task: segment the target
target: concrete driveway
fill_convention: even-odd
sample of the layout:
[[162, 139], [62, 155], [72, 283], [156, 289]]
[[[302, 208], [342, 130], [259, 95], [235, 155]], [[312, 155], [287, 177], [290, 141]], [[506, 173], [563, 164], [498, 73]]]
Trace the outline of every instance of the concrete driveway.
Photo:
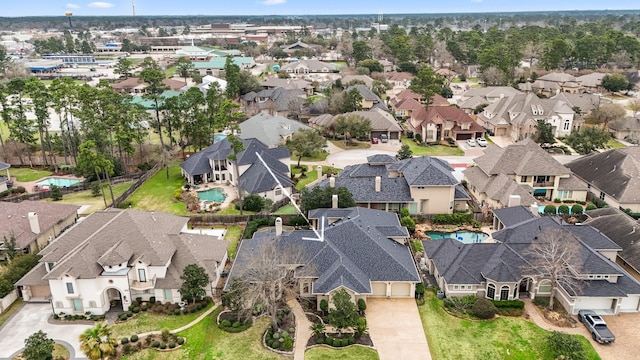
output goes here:
[[431, 358], [426, 338], [416, 303], [414, 299], [375, 299], [369, 298], [367, 302], [366, 316], [369, 332], [381, 360], [430, 360]]
[[349, 165], [365, 163], [368, 156], [379, 154], [386, 154], [395, 157], [398, 151], [393, 151], [378, 149], [355, 149], [353, 150], [341, 151], [336, 153], [332, 153], [326, 158], [325, 163], [328, 165], [333, 166], [339, 168], [343, 168]]
[[[638, 354], [640, 354], [640, 343], [638, 340], [638, 325], [640, 322], [640, 313], [625, 313], [623, 314], [608, 316], [603, 316], [609, 327], [616, 337], [615, 344], [605, 345], [599, 344], [592, 340], [589, 334], [585, 335], [592, 343], [594, 347], [603, 360], [634, 359], [638, 359]], [[583, 324], [579, 324], [580, 327], [584, 328]]]
[[80, 325], [64, 323], [49, 323], [48, 320], [51, 315], [51, 304], [26, 304], [0, 328], [0, 359], [7, 359], [24, 347], [24, 340], [34, 333], [40, 330], [44, 331], [50, 338], [60, 342], [70, 344], [72, 348], [71, 359], [85, 359], [84, 355], [81, 351], [79, 345], [79, 335], [92, 326], [86, 325]]

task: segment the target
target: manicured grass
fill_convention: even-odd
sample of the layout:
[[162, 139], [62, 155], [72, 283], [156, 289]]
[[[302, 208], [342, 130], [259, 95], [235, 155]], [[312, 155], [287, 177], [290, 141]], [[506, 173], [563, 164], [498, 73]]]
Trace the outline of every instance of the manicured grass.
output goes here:
[[[215, 214], [222, 215], [240, 215], [240, 210], [235, 208], [235, 204], [231, 204], [223, 209], [219, 212]], [[256, 213], [256, 212], [244, 210], [242, 215], [252, 215]]]
[[181, 175], [181, 170], [178, 163], [171, 163], [169, 167], [169, 178], [166, 177], [166, 171], [164, 168], [159, 171], [129, 197], [132, 202], [132, 207], [137, 209], [148, 210], [161, 211], [178, 215], [188, 215], [185, 203], [174, 199], [174, 191], [182, 186], [185, 181]]
[[16, 313], [21, 307], [22, 303], [23, 303], [22, 298], [18, 298], [18, 299], [0, 314], [0, 326], [1, 326], [7, 321], [9, 317]]
[[[502, 317], [489, 321], [480, 321], [464, 320], [450, 315], [443, 309], [442, 300], [438, 300], [432, 292], [425, 293], [426, 303], [418, 307], [433, 360], [450, 359], [512, 359], [523, 360], [552, 359], [553, 357], [546, 345], [546, 337], [551, 333], [522, 318]], [[587, 339], [581, 336], [577, 336], [584, 345], [586, 351], [587, 359], [600, 359], [596, 352]]]
[[[306, 162], [310, 162], [323, 161], [328, 157], [329, 153], [329, 152], [325, 151], [321, 151], [313, 156], [307, 157], [303, 157], [302, 156], [301, 161]], [[293, 155], [295, 156], [292, 156], [291, 160], [297, 164], [298, 159], [297, 155]]]
[[159, 331], [166, 328], [166, 329], [173, 330], [188, 324], [193, 321], [204, 312], [214, 306], [213, 304], [209, 304], [206, 308], [198, 312], [186, 315], [165, 315], [155, 314], [148, 312], [140, 312], [134, 317], [124, 322], [117, 323], [112, 326], [113, 336], [118, 339], [124, 337], [151, 331]]
[[344, 140], [328, 140], [330, 141], [336, 146], [340, 148], [345, 150], [358, 149], [367, 149], [371, 148], [371, 144], [367, 141], [368, 142], [362, 141], [352, 140], [350, 144], [348, 145], [346, 144]]
[[144, 350], [125, 359], [132, 360], [208, 360], [212, 359], [271, 360], [283, 360], [288, 358], [265, 349], [261, 343], [262, 335], [268, 324], [268, 319], [264, 317], [259, 318], [253, 326], [244, 332], [233, 334], [225, 332], [219, 329], [215, 322], [220, 309], [218, 309], [193, 327], [178, 334], [186, 338], [186, 344], [178, 350], [169, 352], [158, 352], [154, 350]]
[[168, 68], [167, 68], [165, 72], [167, 78], [172, 78], [174, 75], [176, 71], [176, 66], [172, 66]]
[[[316, 168], [314, 165], [310, 170], [308, 165], [301, 165], [301, 168], [296, 168], [295, 165], [291, 165], [291, 174], [300, 174], [302, 166], [307, 169], [306, 176], [305, 178], [300, 178], [298, 182], [295, 187], [297, 190], [301, 190], [311, 183], [318, 179], [317, 174]], [[324, 174], [327, 170], [331, 169], [336, 170], [340, 170], [329, 166], [322, 166], [323, 172]]]
[[52, 172], [48, 170], [35, 169], [29, 168], [15, 168], [11, 167], [13, 168], [9, 168], [10, 176], [15, 177], [18, 182], [31, 182], [52, 175]]
[[224, 239], [230, 242], [228, 248], [229, 258], [234, 260], [237, 248], [243, 231], [243, 227], [234, 225], [227, 227]]
[[[91, 195], [91, 190], [86, 190], [84, 191], [63, 195], [63, 199], [55, 203], [79, 205], [89, 205], [91, 206], [85, 213], [89, 214], [101, 210], [105, 209], [105, 204], [102, 195], [95, 197]], [[127, 182], [119, 184], [112, 185], [114, 196], [116, 198], [125, 192], [134, 182]], [[111, 205], [111, 196], [108, 187], [105, 186], [104, 190], [105, 192], [105, 197], [108, 205]], [[53, 202], [53, 199], [45, 199], [46, 202]]]
[[64, 359], [68, 359], [70, 356], [70, 354], [66, 347], [58, 343], [54, 343], [54, 350], [52, 354], [54, 359], [58, 359], [59, 358]]
[[297, 214], [297, 211], [293, 205], [286, 205], [284, 206], [272, 214], [276, 215], [293, 215]]
[[373, 349], [360, 346], [352, 346], [342, 349], [333, 349], [325, 347], [316, 347], [308, 350], [305, 354], [305, 360], [331, 360], [335, 359], [356, 360], [370, 360], [379, 359], [378, 353]]
[[311, 104], [315, 103], [316, 102], [321, 99], [326, 98], [326, 96], [322, 95], [314, 95], [312, 96], [307, 98], [307, 101]]
[[623, 148], [627, 147], [615, 139], [611, 139], [607, 142], [606, 147], [608, 149], [613, 149]]
[[464, 156], [464, 151], [457, 147], [451, 147], [443, 145], [427, 145], [423, 146], [419, 145], [412, 139], [403, 136], [401, 139], [402, 144], [408, 144], [414, 156]]

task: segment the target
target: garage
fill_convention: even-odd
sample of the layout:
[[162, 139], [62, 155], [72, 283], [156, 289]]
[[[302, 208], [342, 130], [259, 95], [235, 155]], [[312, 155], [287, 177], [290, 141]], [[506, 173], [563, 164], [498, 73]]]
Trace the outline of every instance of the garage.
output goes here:
[[456, 133], [456, 140], [467, 140], [473, 138], [473, 134], [471, 133]]
[[620, 307], [619, 311], [622, 312], [635, 312], [639, 310], [640, 298], [640, 297], [636, 296], [623, 297], [620, 303]]
[[391, 287], [391, 296], [394, 297], [412, 297], [411, 290], [412, 287], [410, 283], [393, 283]]
[[373, 296], [380, 297], [386, 297], [386, 287], [387, 287], [386, 283], [382, 282], [372, 282], [372, 286]]
[[46, 298], [50, 296], [51, 295], [49, 286], [47, 285], [44, 285], [40, 286], [31, 286], [31, 293], [32, 297], [41, 298]]
[[387, 132], [385, 131], [371, 131], [371, 137], [374, 138], [372, 137], [380, 138], [382, 134], [385, 134], [386, 136]]
[[577, 313], [578, 310], [584, 309], [588, 309], [596, 311], [596, 312], [605, 310], [610, 311], [612, 310], [612, 306], [614, 299], [610, 298], [590, 297], [581, 297], [576, 299], [574, 309], [574, 313]]

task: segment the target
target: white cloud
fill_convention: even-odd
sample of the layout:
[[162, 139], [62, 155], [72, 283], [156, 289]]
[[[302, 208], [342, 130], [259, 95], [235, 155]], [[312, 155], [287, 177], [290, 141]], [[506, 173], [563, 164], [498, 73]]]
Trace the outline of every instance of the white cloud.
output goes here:
[[259, 2], [264, 5], [278, 5], [286, 3], [287, 0], [262, 0], [264, 1]]
[[66, 8], [71, 9], [76, 9], [80, 8], [80, 6], [76, 4], [71, 3], [67, 3], [69, 4], [66, 4]]
[[93, 2], [88, 5], [88, 6], [92, 8], [104, 8], [102, 9], [110, 8], [114, 6], [114, 4], [106, 2]]
[[471, 0], [471, 2], [476, 3], [480, 3], [484, 0]]

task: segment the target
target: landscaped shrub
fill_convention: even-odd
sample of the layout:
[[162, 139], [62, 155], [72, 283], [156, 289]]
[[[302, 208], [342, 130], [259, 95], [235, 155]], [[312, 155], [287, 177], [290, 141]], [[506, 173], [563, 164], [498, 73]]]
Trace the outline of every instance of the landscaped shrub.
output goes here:
[[268, 347], [272, 347], [273, 341], [273, 339], [266, 339], [266, 341], [265, 342]]
[[587, 359], [582, 343], [574, 336], [563, 332], [553, 331], [547, 338], [547, 343], [553, 354], [555, 359], [565, 359], [580, 360]]
[[431, 222], [434, 224], [443, 224], [458, 225], [462, 225], [472, 223], [473, 219], [473, 214], [463, 213], [455, 213], [451, 214], [437, 214], [431, 217]]
[[503, 300], [499, 301], [492, 301], [492, 302], [496, 307], [497, 308], [512, 308], [523, 309], [525, 304], [523, 301], [517, 300]]
[[288, 351], [292, 349], [293, 347], [293, 339], [289, 337], [283, 341], [283, 349]]
[[176, 341], [178, 345], [183, 345], [185, 341], [183, 337], [177, 337]]
[[133, 313], [138, 313], [140, 312], [140, 308], [138, 307], [133, 307], [132, 310]]
[[340, 347], [342, 346], [342, 342], [341, 339], [336, 339], [338, 338], [334, 339], [333, 340], [333, 344], [331, 344], [335, 347]]
[[555, 203], [561, 203], [561, 200], [558, 198], [556, 198], [552, 201]]
[[555, 215], [557, 212], [556, 207], [553, 205], [550, 204], [544, 207], [543, 213], [546, 215]]
[[168, 347], [172, 349], [176, 347], [176, 343], [174, 342], [169, 342], [168, 345]]
[[133, 353], [134, 352], [134, 348], [130, 345], [132, 344], [125, 344], [123, 347], [123, 354], [125, 355], [129, 355]]
[[571, 211], [572, 214], [582, 214], [583, 212], [583, 208], [580, 204], [576, 204], [572, 206]]
[[148, 310], [148, 306], [146, 305], [141, 305], [140, 308], [141, 311], [146, 311]]
[[288, 329], [289, 334], [290, 333], [291, 334], [295, 334], [295, 328], [291, 327]]
[[479, 298], [474, 304], [471, 309], [472, 314], [477, 317], [481, 319], [489, 319], [494, 317], [497, 312], [497, 309], [493, 303], [487, 299], [483, 298]]
[[232, 326], [233, 328], [237, 328], [241, 326], [241, 323], [238, 321], [237, 321], [233, 323]]
[[355, 344], [355, 338], [352, 336], [351, 335], [348, 339], [348, 344], [351, 345]]
[[222, 320], [220, 323], [220, 325], [221, 327], [226, 328], [231, 326], [231, 322], [228, 320]]
[[152, 346], [152, 347], [157, 348], [160, 346], [160, 342], [158, 341], [153, 341]]
[[329, 345], [333, 345], [333, 343], [334, 339], [330, 336], [327, 336], [325, 340], [325, 343]]
[[128, 343], [129, 342], [129, 338], [123, 337], [125, 338], [122, 338], [120, 342], [122, 343], [120, 344], [124, 344], [123, 345]]
[[142, 301], [142, 297], [136, 297], [136, 301], [139, 305]]
[[151, 345], [153, 341], [153, 335], [149, 335], [144, 338], [145, 343], [147, 346], [151, 346]]
[[324, 342], [324, 338], [320, 337], [317, 337], [316, 340], [316, 344], [323, 344]]
[[415, 221], [409, 216], [405, 216], [407, 217], [402, 217], [400, 221], [402, 226], [406, 227], [408, 229], [409, 233], [413, 234], [415, 231]]
[[349, 339], [347, 338], [343, 338], [341, 341], [341, 346], [348, 346], [349, 344]]
[[587, 205], [586, 208], [587, 211], [593, 210], [597, 209], [597, 206], [591, 203]]
[[132, 335], [130, 338], [130, 341], [133, 343], [137, 342], [139, 339], [138, 335], [134, 335], [136, 334]]
[[126, 312], [127, 316], [128, 317], [132, 317], [133, 315], [132, 311], [128, 311]]
[[321, 310], [324, 314], [325, 313], [328, 311], [328, 304], [327, 300], [323, 299], [320, 302], [319, 306]]
[[272, 336], [272, 338], [277, 340], [278, 339], [280, 338], [280, 334], [278, 333], [274, 333]]
[[533, 302], [536, 306], [547, 307], [549, 306], [550, 298], [548, 297], [536, 297], [533, 301]]
[[362, 313], [366, 310], [367, 307], [366, 302], [363, 298], [359, 299], [357, 303], [358, 310], [361, 314]]
[[163, 329], [161, 332], [161, 336], [162, 340], [164, 343], [168, 342], [169, 338], [171, 335], [170, 331], [167, 329]]
[[181, 313], [180, 309], [177, 309], [173, 311], [174, 315], [180, 315]]
[[166, 349], [167, 347], [166, 343], [162, 342], [159, 347], [161, 349]]
[[128, 317], [126, 313], [121, 314], [119, 316], [119, 320], [124, 321], [128, 319]]
[[280, 345], [280, 342], [278, 341], [274, 341], [271, 346], [274, 349], [278, 349]]
[[558, 207], [558, 213], [563, 214], [569, 214], [570, 212], [570, 210], [568, 206], [563, 204]]

